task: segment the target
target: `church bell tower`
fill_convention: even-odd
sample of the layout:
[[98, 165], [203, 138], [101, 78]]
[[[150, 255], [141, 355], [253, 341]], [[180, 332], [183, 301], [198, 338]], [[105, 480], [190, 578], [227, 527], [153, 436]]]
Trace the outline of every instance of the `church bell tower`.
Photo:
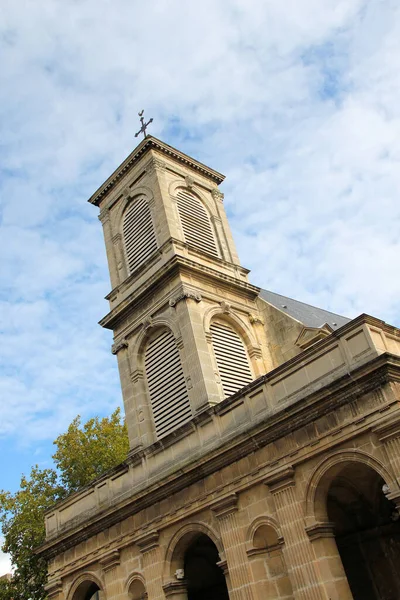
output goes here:
[[114, 332], [112, 351], [117, 357], [130, 442], [131, 452], [158, 442], [164, 445], [170, 436], [175, 436], [207, 408], [230, 396], [268, 370], [270, 364], [262, 321], [257, 308], [258, 288], [248, 282], [248, 271], [240, 265], [223, 205], [223, 195], [218, 188], [224, 176], [154, 137], [147, 136], [88, 201], [100, 208], [99, 217], [103, 226], [112, 290], [108, 295], [110, 311], [99, 323]]

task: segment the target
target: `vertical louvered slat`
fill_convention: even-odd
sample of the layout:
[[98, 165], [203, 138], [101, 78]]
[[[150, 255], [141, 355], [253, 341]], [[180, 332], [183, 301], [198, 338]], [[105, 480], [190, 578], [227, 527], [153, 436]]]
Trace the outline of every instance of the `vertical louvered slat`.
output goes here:
[[185, 239], [187, 243], [192, 245], [206, 253], [218, 258], [219, 255], [208, 213], [199, 199], [185, 191], [179, 190], [177, 194], [177, 202], [179, 214]]
[[160, 437], [168, 433], [192, 417], [192, 413], [187, 392], [186, 384], [181, 364], [179, 352], [172, 331], [165, 330], [149, 342], [145, 354], [145, 367], [156, 433]]
[[157, 248], [157, 243], [155, 235], [149, 206], [144, 198], [138, 198], [130, 204], [124, 216], [123, 227], [123, 231], [124, 241], [129, 272], [131, 273], [151, 255]]
[[212, 343], [220, 377], [225, 397], [232, 395], [244, 386], [252, 381], [253, 377], [251, 371], [247, 354], [245, 347], [239, 335], [228, 325], [217, 322], [213, 322], [210, 326], [210, 330], [212, 335]]

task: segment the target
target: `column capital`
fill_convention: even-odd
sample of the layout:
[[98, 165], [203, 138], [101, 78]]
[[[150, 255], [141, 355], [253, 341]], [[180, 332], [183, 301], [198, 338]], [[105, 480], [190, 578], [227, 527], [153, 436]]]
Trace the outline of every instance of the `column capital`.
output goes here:
[[187, 591], [187, 583], [184, 579], [176, 581], [172, 581], [164, 585], [163, 586], [163, 590], [166, 598], [174, 597], [175, 596], [179, 596], [186, 597]]
[[120, 564], [120, 554], [119, 550], [113, 550], [105, 555], [99, 559], [99, 563], [102, 567], [104, 572], [106, 573], [108, 571], [112, 569]]
[[311, 541], [318, 539], [325, 538], [331, 538], [335, 537], [334, 532], [334, 523], [330, 522], [323, 523], [316, 523], [305, 528], [305, 530]]
[[57, 600], [57, 598], [63, 591], [63, 587], [61, 579], [56, 579], [54, 580], [49, 580], [46, 585], [45, 583], [44, 589], [46, 590], [48, 599], [51, 600]]
[[135, 540], [135, 544], [138, 545], [142, 553], [150, 551], [158, 546], [159, 535], [158, 531], [154, 530], [141, 536]]
[[210, 505], [210, 509], [214, 512], [217, 518], [223, 518], [237, 511], [238, 509], [237, 504], [238, 500], [236, 492], [217, 500]]
[[280, 492], [289, 487], [293, 487], [295, 484], [294, 476], [295, 472], [294, 468], [291, 466], [286, 466], [286, 467], [269, 475], [264, 479], [263, 483], [268, 486], [269, 490], [274, 494]]
[[400, 437], [400, 420], [398, 415], [392, 416], [383, 420], [374, 426], [372, 430], [378, 437], [381, 442], [385, 442]]

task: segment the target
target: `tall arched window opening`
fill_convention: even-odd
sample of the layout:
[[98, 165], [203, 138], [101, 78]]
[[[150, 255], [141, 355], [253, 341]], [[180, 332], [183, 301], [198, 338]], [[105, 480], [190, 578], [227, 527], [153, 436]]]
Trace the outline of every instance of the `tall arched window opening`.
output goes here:
[[225, 322], [213, 321], [210, 326], [212, 338], [212, 344], [219, 373], [224, 395], [226, 397], [230, 396], [249, 383], [253, 380], [250, 364], [246, 349], [241, 338], [231, 326]]
[[129, 273], [131, 273], [141, 265], [157, 248], [157, 241], [155, 235], [150, 209], [146, 200], [144, 197], [138, 197], [130, 203], [124, 215], [123, 224], [123, 233], [127, 262]]
[[219, 255], [212, 227], [208, 213], [200, 200], [195, 196], [184, 190], [177, 191], [177, 200], [178, 210], [185, 240], [189, 244], [206, 253], [215, 257], [219, 257]]
[[145, 368], [156, 433], [158, 437], [165, 435], [185, 422], [192, 417], [186, 384], [179, 353], [173, 334], [170, 330], [164, 329], [149, 341], [145, 353]]

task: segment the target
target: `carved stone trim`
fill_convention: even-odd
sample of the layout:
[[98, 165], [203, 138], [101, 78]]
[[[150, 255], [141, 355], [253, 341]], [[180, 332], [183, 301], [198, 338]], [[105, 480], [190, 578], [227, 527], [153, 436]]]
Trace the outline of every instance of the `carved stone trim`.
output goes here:
[[224, 198], [224, 195], [219, 189], [215, 188], [211, 191], [211, 194], [214, 200], [218, 200], [222, 202]]
[[166, 598], [177, 595], [181, 594], [186, 596], [187, 592], [187, 583], [184, 579], [177, 581], [172, 581], [164, 585], [163, 586], [163, 590]]
[[323, 538], [329, 538], [334, 537], [334, 523], [327, 522], [325, 523], [317, 523], [305, 528], [305, 530], [311, 541]]
[[400, 420], [397, 416], [395, 418], [391, 417], [374, 426], [372, 430], [378, 437], [381, 442], [386, 442], [393, 439], [400, 437]]
[[154, 323], [152, 318], [151, 317], [147, 317], [143, 322], [142, 326], [145, 331], [150, 328], [153, 327]]
[[214, 512], [217, 518], [223, 518], [237, 511], [238, 509], [237, 505], [238, 499], [236, 493], [233, 493], [223, 498], [219, 499], [210, 505], [210, 509]]
[[118, 244], [122, 240], [122, 236], [121, 233], [117, 232], [112, 238], [112, 241], [114, 245]]
[[141, 536], [135, 540], [136, 545], [140, 548], [141, 552], [144, 553], [150, 551], [158, 546], [159, 535], [158, 531], [154, 530]]
[[223, 300], [220, 304], [222, 311], [226, 314], [230, 314], [232, 309], [231, 304], [224, 301]]
[[167, 163], [159, 158], [153, 157], [146, 163], [145, 168], [146, 172], [151, 175], [154, 171], [158, 170], [161, 171], [165, 171], [167, 168]]
[[249, 320], [251, 324], [259, 324], [264, 325], [265, 323], [263, 319], [258, 315], [254, 314], [249, 314]]
[[169, 300], [169, 306], [174, 307], [182, 300], [191, 299], [196, 300], [194, 301], [199, 302], [202, 300], [202, 296], [197, 292], [186, 289], [184, 289], [178, 294]]
[[128, 199], [132, 197], [132, 191], [129, 186], [126, 186], [122, 191], [122, 196], [125, 198], [123, 199]]
[[186, 175], [188, 176], [185, 176], [185, 181], [187, 188], [191, 190], [193, 187], [195, 182], [194, 181], [193, 177], [189, 176], [191, 175]]
[[262, 353], [261, 348], [257, 347], [254, 347], [249, 349], [249, 354], [250, 358], [261, 359], [262, 357]]
[[114, 550], [109, 553], [101, 558], [100, 557], [99, 563], [102, 567], [104, 572], [106, 572], [114, 568], [120, 564], [120, 554], [119, 550]]
[[276, 550], [281, 550], [283, 545], [284, 545], [284, 541], [282, 537], [278, 537], [278, 543], [267, 546], [260, 548], [250, 548], [250, 549], [246, 551], [247, 556], [250, 557], [264, 555], [269, 552], [278, 551]]
[[221, 568], [222, 571], [225, 576], [229, 574], [227, 562], [226, 560], [222, 560], [218, 562], [217, 561], [216, 565]]
[[144, 375], [143, 370], [137, 369], [132, 372], [130, 377], [132, 382], [136, 384], [139, 380], [143, 380], [144, 379]]
[[264, 480], [264, 484], [268, 486], [271, 493], [275, 493], [279, 492], [288, 487], [291, 487], [295, 485], [294, 474], [295, 472], [292, 466], [288, 466], [278, 472], [273, 473]]
[[121, 350], [125, 348], [128, 348], [129, 345], [127, 340], [125, 339], [127, 338], [123, 338], [121, 341], [114, 343], [111, 347], [111, 351], [113, 355], [115, 355]]
[[98, 218], [102, 223], [103, 225], [110, 220], [110, 212], [108, 208], [105, 208], [101, 210], [98, 216]]
[[61, 579], [55, 579], [57, 580], [50, 581], [49, 580], [47, 584], [45, 584], [44, 589], [46, 590], [48, 599], [50, 600], [53, 598], [56, 600], [57, 596], [63, 592], [63, 587]]

